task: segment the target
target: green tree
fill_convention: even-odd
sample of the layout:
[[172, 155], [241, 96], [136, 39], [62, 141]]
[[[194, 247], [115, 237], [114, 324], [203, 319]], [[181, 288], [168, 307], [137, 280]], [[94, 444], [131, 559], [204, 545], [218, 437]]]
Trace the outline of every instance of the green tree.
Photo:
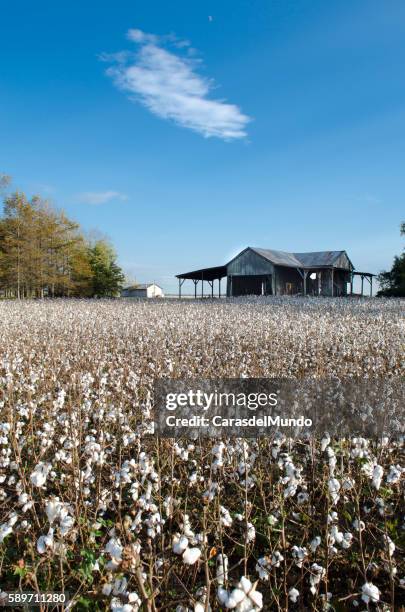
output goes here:
[[[55, 210], [49, 203], [38, 196], [28, 199], [23, 192], [8, 193], [4, 192], [4, 206], [3, 215], [0, 219], [0, 288], [6, 297], [24, 298], [49, 296], [54, 297], [90, 297], [94, 295], [112, 297], [118, 295], [125, 277], [117, 264], [114, 250], [107, 240], [101, 239], [90, 241], [85, 238], [78, 224], [67, 217], [63, 211]], [[5, 189], [10, 181], [7, 176], [0, 174], [0, 189]]]
[[[377, 295], [379, 296], [394, 297], [405, 297], [405, 251], [399, 256], [395, 256], [393, 265], [390, 271], [384, 271], [379, 274], [378, 279], [381, 288]], [[405, 223], [403, 222], [400, 227], [401, 235], [405, 235]]]
[[1, 227], [1, 266], [0, 273], [3, 283], [10, 288], [12, 288], [18, 298], [25, 296], [28, 284], [29, 276], [29, 270], [32, 264], [32, 241], [33, 215], [33, 208], [23, 193], [18, 192], [5, 198], [4, 207], [4, 216]]
[[123, 272], [116, 262], [116, 254], [112, 246], [106, 240], [97, 240], [93, 246], [89, 247], [89, 258], [93, 276], [93, 295], [99, 297], [116, 297], [119, 293], [123, 285], [125, 278]]

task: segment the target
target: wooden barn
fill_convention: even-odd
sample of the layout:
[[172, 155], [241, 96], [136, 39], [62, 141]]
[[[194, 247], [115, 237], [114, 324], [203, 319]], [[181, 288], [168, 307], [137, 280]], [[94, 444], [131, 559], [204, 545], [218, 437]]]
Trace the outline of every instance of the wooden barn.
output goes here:
[[353, 293], [353, 279], [355, 275], [361, 276], [361, 294], [363, 294], [364, 278], [369, 282], [371, 296], [373, 274], [365, 272], [357, 272], [345, 250], [296, 253], [259, 248], [247, 247], [225, 265], [202, 269], [178, 275], [180, 298], [183, 282], [188, 279], [193, 281], [195, 297], [197, 297], [199, 283], [201, 282], [201, 295], [204, 296], [204, 282], [208, 283], [210, 290], [208, 294], [214, 295], [214, 281], [218, 280], [218, 294], [221, 295], [221, 279], [226, 278], [226, 296], [261, 295], [286, 295], [345, 296]]

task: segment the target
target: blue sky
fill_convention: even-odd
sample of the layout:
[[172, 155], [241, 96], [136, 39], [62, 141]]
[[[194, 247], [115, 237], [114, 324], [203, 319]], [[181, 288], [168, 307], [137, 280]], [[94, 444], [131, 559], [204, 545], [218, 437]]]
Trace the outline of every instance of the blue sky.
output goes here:
[[39, 2], [15, 0], [3, 8], [0, 29], [0, 170], [13, 176], [15, 186], [48, 197], [89, 230], [95, 228], [111, 237], [123, 268], [141, 282], [154, 280], [171, 292], [178, 287], [174, 275], [194, 268], [222, 264], [247, 245], [294, 251], [346, 249], [357, 269], [377, 272], [390, 266], [394, 255], [403, 249], [398, 226], [405, 216], [405, 3], [401, 1], [239, 0], [166, 2], [162, 0]]

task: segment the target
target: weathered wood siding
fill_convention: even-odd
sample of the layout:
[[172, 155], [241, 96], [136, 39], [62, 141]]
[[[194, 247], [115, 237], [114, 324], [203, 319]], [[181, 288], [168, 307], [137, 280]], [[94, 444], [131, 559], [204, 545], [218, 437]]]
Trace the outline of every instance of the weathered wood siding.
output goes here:
[[340, 257], [335, 260], [333, 264], [335, 268], [341, 268], [349, 270], [351, 270], [352, 266], [346, 253], [342, 253]]
[[247, 249], [241, 253], [227, 265], [227, 275], [268, 275], [273, 273], [274, 267], [270, 261], [267, 261], [262, 257], [250, 249]]

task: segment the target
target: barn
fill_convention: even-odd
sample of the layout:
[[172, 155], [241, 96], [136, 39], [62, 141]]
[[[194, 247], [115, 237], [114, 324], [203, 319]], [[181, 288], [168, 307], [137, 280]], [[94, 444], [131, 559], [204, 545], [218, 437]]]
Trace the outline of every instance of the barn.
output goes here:
[[263, 248], [247, 247], [225, 265], [201, 269], [177, 275], [179, 282], [179, 294], [180, 298], [183, 283], [188, 279], [193, 281], [195, 297], [197, 297], [199, 283], [201, 283], [201, 295], [204, 296], [204, 281], [209, 287], [208, 295], [214, 296], [214, 281], [218, 282], [218, 295], [221, 296], [221, 280], [226, 278], [226, 295], [230, 297], [248, 295], [284, 295], [345, 296], [353, 293], [353, 280], [356, 275], [361, 276], [361, 294], [363, 294], [364, 280], [369, 282], [371, 296], [373, 274], [365, 272], [357, 272], [354, 267], [346, 251], [289, 252]]
[[161, 287], [154, 283], [147, 284], [141, 284], [132, 286], [125, 288], [121, 291], [121, 297], [142, 298], [147, 298], [164, 297], [163, 291]]

